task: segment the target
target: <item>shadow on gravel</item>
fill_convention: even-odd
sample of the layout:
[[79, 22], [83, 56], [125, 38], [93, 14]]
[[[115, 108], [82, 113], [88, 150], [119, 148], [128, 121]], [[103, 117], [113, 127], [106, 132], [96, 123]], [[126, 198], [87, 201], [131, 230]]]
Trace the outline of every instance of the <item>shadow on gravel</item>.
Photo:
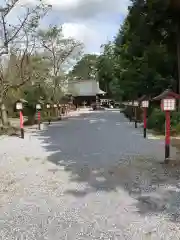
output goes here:
[[[87, 161], [86, 158], [74, 157], [67, 151], [60, 152], [60, 146], [67, 143], [67, 139], [61, 140], [62, 142], [57, 143], [58, 139], [58, 134], [61, 132], [57, 132], [56, 128], [52, 127], [45, 131], [40, 131], [40, 137], [43, 141], [46, 151], [51, 152], [48, 160], [57, 165], [64, 167], [64, 171], [68, 172], [72, 182], [81, 183], [85, 183], [88, 187], [82, 190], [76, 189], [68, 189], [64, 194], [69, 194], [79, 198], [84, 197], [88, 194], [93, 192], [104, 191], [108, 192], [111, 191], [117, 191], [119, 187], [124, 189], [133, 197], [138, 200], [136, 206], [139, 213], [143, 215], [152, 214], [162, 214], [172, 221], [180, 221], [180, 168], [178, 167], [174, 168], [159, 164], [153, 159], [149, 159], [142, 156], [138, 156], [134, 157], [130, 156], [122, 157], [117, 163], [113, 162], [110, 164], [105, 166], [102, 162], [97, 161], [97, 155], [91, 156], [92, 161]], [[53, 134], [53, 138], [48, 137]], [[65, 131], [71, 131], [71, 127], [70, 129]]]

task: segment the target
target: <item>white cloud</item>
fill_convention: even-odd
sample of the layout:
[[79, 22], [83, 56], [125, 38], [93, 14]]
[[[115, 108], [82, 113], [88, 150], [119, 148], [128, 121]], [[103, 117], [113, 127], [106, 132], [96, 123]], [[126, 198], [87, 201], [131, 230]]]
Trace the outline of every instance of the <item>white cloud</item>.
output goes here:
[[45, 0], [45, 1], [53, 6], [61, 12], [65, 12], [68, 16], [70, 15], [75, 18], [79, 19], [80, 18], [91, 18], [100, 14], [103, 13], [109, 14], [110, 13], [115, 13], [126, 14], [127, 10], [127, 6], [129, 2], [129, 0], [79, 0], [63, 0], [59, 1], [55, 0]]
[[79, 23], [64, 23], [62, 27], [63, 27], [63, 33], [65, 37], [72, 37], [87, 44], [93, 44], [93, 42], [97, 40], [98, 37], [99, 39], [99, 35], [97, 31], [91, 27], [86, 23], [87, 24]]
[[[127, 13], [127, 9], [129, 2], [129, 0], [83, 0], [63, 0], [59, 1], [51, 0], [46, 0], [53, 5], [56, 10], [57, 14], [61, 16], [64, 21], [63, 24], [63, 29], [66, 36], [71, 36], [76, 38], [84, 42], [86, 46], [87, 51], [94, 51], [98, 52], [100, 45], [108, 40], [112, 39], [116, 32], [117, 32], [120, 25], [120, 22]], [[58, 17], [55, 19], [58, 20]]]
[[97, 24], [96, 21], [87, 21], [83, 23], [64, 23], [63, 26], [63, 32], [65, 37], [71, 37], [75, 38], [80, 41], [82, 41], [85, 45], [87, 53], [88, 52], [94, 52], [98, 53], [100, 49], [100, 45], [111, 39], [113, 37], [119, 26], [120, 25], [114, 25], [106, 23], [106, 26], [102, 23]]
[[[63, 16], [68, 22], [68, 19], [91, 19], [100, 15], [118, 14], [125, 15], [127, 12], [127, 7], [130, 2], [130, 0], [43, 0], [44, 3], [49, 4], [53, 6], [53, 10], [59, 12], [59, 14], [63, 14]], [[19, 5], [25, 4], [29, 3], [34, 4], [39, 2], [39, 0], [19, 0]]]
[[[46, 19], [46, 25], [52, 23], [61, 24], [63, 27], [63, 31], [65, 36], [71, 36], [76, 38], [84, 43], [86, 47], [86, 51], [95, 52], [99, 52], [99, 46], [107, 41], [107, 39], [112, 39], [113, 36], [118, 30], [120, 23], [127, 12], [127, 7], [129, 3], [129, 0], [43, 0], [48, 4], [52, 4], [53, 12], [48, 14], [48, 19]], [[29, 3], [33, 4], [39, 0], [20, 0], [20, 4], [25, 3]], [[18, 7], [11, 14], [13, 18], [18, 12]]]

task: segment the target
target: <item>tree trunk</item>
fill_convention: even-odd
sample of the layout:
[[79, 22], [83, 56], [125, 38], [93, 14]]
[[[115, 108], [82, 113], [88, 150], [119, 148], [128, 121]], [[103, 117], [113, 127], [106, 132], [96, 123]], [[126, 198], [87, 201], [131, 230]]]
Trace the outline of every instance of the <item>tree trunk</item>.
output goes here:
[[1, 102], [0, 100], [0, 105], [1, 119], [2, 125], [7, 126], [9, 125], [8, 117], [5, 105], [2, 100]]

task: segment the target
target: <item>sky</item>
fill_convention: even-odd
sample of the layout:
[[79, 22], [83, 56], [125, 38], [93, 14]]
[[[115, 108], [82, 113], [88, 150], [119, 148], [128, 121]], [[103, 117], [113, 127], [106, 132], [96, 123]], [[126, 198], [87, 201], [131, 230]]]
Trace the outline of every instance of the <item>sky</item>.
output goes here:
[[[45, 19], [43, 23], [44, 25], [55, 24], [62, 25], [65, 37], [73, 37], [83, 42], [85, 47], [85, 53], [100, 53], [100, 45], [105, 43], [109, 40], [112, 40], [116, 34], [127, 13], [127, 8], [129, 4], [129, 0], [43, 0], [47, 3], [52, 5], [52, 11], [49, 12]], [[15, 8], [9, 17], [13, 22], [18, 13], [18, 8]], [[33, 3], [38, 0], [20, 0]], [[4, 0], [0, 0], [0, 4], [1, 2]]]
[[52, 4], [54, 10], [50, 15], [51, 20], [55, 23], [63, 24], [63, 29], [65, 36], [72, 36], [82, 41], [85, 45], [85, 51], [92, 53], [100, 53], [100, 45], [107, 42], [108, 40], [112, 40], [116, 34], [123, 20], [127, 13], [127, 8], [130, 0], [58, 0], [48, 0], [49, 3]]

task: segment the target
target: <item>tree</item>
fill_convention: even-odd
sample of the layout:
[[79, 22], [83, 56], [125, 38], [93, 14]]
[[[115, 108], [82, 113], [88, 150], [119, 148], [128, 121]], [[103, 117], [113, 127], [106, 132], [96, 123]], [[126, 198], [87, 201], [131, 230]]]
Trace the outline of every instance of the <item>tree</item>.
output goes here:
[[[4, 45], [0, 53], [1, 57], [0, 61], [1, 66], [0, 81], [0, 106], [2, 122], [4, 125], [8, 125], [8, 121], [6, 109], [5, 104], [5, 99], [9, 90], [12, 89], [17, 89], [21, 87], [29, 81], [30, 81], [32, 74], [32, 68], [31, 61], [29, 61], [31, 55], [34, 51], [35, 47], [35, 33], [37, 28], [39, 24], [40, 19], [45, 16], [45, 14], [50, 7], [45, 5], [40, 1], [38, 5], [31, 7], [26, 7], [25, 9], [24, 18], [19, 20], [19, 24], [15, 25], [16, 26], [11, 25], [6, 22], [6, 16], [14, 7], [19, 1], [10, 1], [3, 10], [2, 15], [2, 19], [1, 23], [3, 27], [4, 33]], [[8, 55], [6, 57], [2, 57], [2, 56], [6, 54]], [[12, 78], [12, 71], [15, 74]]]
[[98, 59], [97, 66], [98, 71], [97, 72], [97, 78], [100, 84], [100, 88], [104, 90], [106, 92], [111, 96], [112, 92], [111, 94], [110, 84], [114, 77], [114, 69], [116, 61], [114, 55], [114, 45], [112, 42], [108, 42], [108, 43], [101, 46], [101, 48], [103, 52], [99, 57]]
[[55, 25], [56, 26], [49, 26], [49, 30], [40, 30], [38, 33], [39, 38], [41, 45], [44, 50], [44, 58], [47, 60], [51, 63], [52, 63], [52, 67], [51, 76], [49, 80], [53, 88], [52, 96], [52, 100], [54, 101], [58, 101], [63, 88], [65, 67], [75, 61], [80, 57], [83, 45], [79, 42], [72, 38], [65, 38], [63, 35], [61, 26], [60, 28]]
[[5, 6], [2, 8], [0, 8], [1, 17], [1, 21], [0, 22], [2, 30], [1, 29], [2, 34], [1, 34], [3, 45], [0, 50], [0, 56], [5, 55], [3, 54], [8, 54], [9, 50], [9, 44], [10, 46], [14, 40], [15, 42], [18, 38], [18, 41], [23, 38], [25, 27], [26, 29], [26, 35], [28, 30], [29, 31], [34, 32], [37, 27], [39, 23], [40, 18], [44, 17], [47, 12], [51, 7], [51, 5], [48, 5], [44, 4], [42, 0], [39, 0], [39, 2], [37, 2], [37, 5], [31, 5], [25, 6], [27, 5], [21, 5], [21, 8], [23, 8], [22, 12], [24, 12], [23, 17], [22, 15], [17, 18], [19, 18], [19, 22], [17, 24], [13, 25], [9, 23], [8, 23], [6, 19], [8, 15], [15, 7], [21, 1], [17, 0], [6, 0], [5, 2]]
[[6, 3], [5, 7], [0, 9], [1, 17], [1, 30], [3, 34], [2, 33], [3, 37], [3, 45], [1, 49], [0, 50], [0, 56], [2, 56], [4, 54], [8, 54], [8, 45], [16, 36], [20, 30], [21, 28], [21, 26], [17, 28], [15, 32], [14, 31], [14, 35], [8, 36], [7, 25], [5, 18], [15, 6], [19, 1], [20, 0], [13, 0], [6, 2]]
[[[135, 99], [144, 94], [150, 95], [154, 95], [158, 94], [166, 88], [170, 87], [177, 91], [177, 70], [176, 47], [177, 15], [173, 15], [172, 9], [170, 8], [169, 1], [157, 0], [159, 1], [150, 0], [146, 1], [142, 0], [133, 0], [127, 16], [122, 26], [115, 37], [113, 44], [113, 49], [109, 52], [105, 49], [100, 57], [101, 63], [98, 68], [100, 83], [109, 83], [111, 87], [110, 88], [114, 95], [122, 95], [123, 99]], [[108, 66], [108, 60], [110, 64]]]
[[74, 78], [81, 80], [97, 79], [96, 78], [97, 67], [98, 55], [94, 54], [85, 54], [75, 65], [72, 70], [69, 74], [69, 77]]

